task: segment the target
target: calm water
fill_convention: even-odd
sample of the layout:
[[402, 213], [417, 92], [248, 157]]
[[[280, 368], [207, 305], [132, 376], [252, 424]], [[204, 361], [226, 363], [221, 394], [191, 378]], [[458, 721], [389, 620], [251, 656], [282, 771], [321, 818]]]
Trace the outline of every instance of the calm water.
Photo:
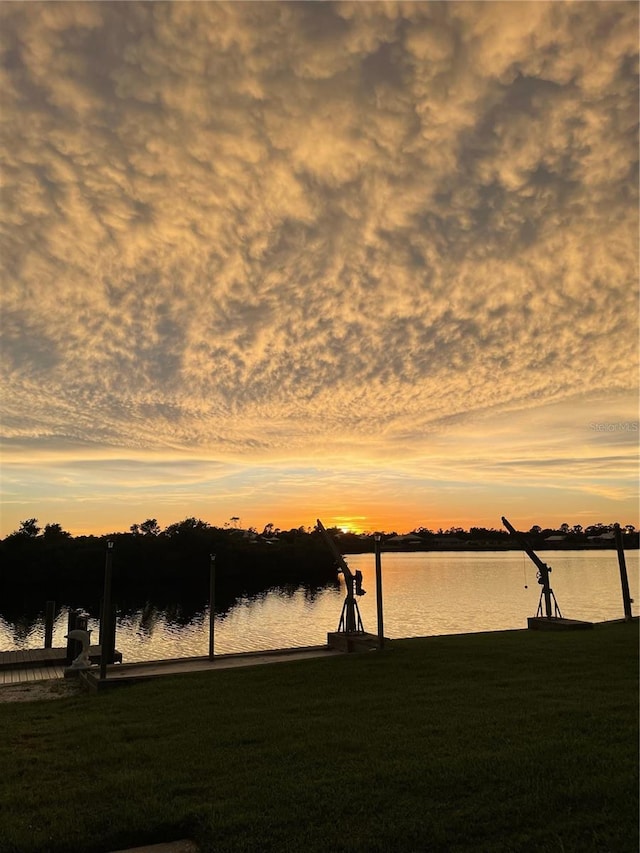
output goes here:
[[[527, 616], [535, 615], [541, 588], [536, 581], [535, 566], [520, 552], [482, 553], [418, 553], [382, 555], [385, 635], [391, 638], [525, 628]], [[216, 653], [221, 653], [323, 644], [327, 633], [337, 628], [344, 597], [344, 589], [326, 588], [311, 590], [302, 587], [288, 590], [275, 589], [261, 595], [239, 600], [231, 609], [215, 618]], [[618, 564], [615, 551], [543, 552], [540, 557], [552, 567], [551, 584], [564, 617], [597, 621], [623, 617], [623, 611]], [[118, 618], [116, 644], [127, 662], [208, 654], [209, 612], [206, 608], [185, 623], [178, 606], [171, 612], [159, 610], [150, 604], [143, 610]], [[370, 554], [348, 556], [349, 568], [362, 570], [367, 594], [358, 600], [365, 629], [373, 633], [377, 631], [374, 556]], [[0, 650], [42, 647], [44, 631], [43, 622], [27, 627], [0, 620]], [[625, 552], [632, 598], [638, 601], [638, 552]], [[63, 609], [54, 627], [54, 646], [64, 646], [67, 615]], [[97, 643], [98, 623], [94, 618], [88, 622]]]

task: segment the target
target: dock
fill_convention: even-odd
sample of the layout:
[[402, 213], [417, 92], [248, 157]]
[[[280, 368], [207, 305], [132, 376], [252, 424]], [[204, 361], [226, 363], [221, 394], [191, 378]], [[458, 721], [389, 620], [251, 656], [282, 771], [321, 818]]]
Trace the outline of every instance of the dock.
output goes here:
[[[43, 648], [8, 651], [0, 652], [0, 685], [60, 678], [64, 678], [64, 671], [67, 666], [67, 649], [63, 648]], [[92, 663], [99, 663], [101, 652], [101, 647], [97, 645], [90, 647], [89, 653]], [[116, 651], [113, 656], [116, 661], [122, 662], [122, 652]]]
[[54, 660], [40, 665], [32, 665], [2, 669], [0, 667], [0, 688], [7, 685], [47, 680], [60, 679], [64, 679], [64, 674], [65, 662], [61, 665]]
[[[83, 683], [91, 692], [120, 685], [129, 684], [164, 676], [251, 666], [321, 657], [341, 655], [341, 652], [323, 645], [315, 646], [216, 655], [212, 660], [207, 656], [157, 660], [125, 664], [117, 663], [108, 665], [106, 679], [101, 681], [99, 677], [99, 667], [95, 666], [82, 672]], [[20, 651], [0, 652], [0, 686], [21, 683], [64, 678], [67, 666], [65, 649], [33, 649]], [[91, 647], [90, 656], [94, 664], [99, 664], [100, 646]], [[123, 656], [117, 651], [120, 661]]]

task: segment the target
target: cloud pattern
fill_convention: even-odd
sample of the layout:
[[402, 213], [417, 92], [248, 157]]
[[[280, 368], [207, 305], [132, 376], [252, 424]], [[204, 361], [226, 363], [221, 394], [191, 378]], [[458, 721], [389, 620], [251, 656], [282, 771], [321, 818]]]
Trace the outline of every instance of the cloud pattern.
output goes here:
[[501, 3], [35, 3], [1, 7], [3, 193], [2, 393], [7, 447], [33, 442], [42, 450], [62, 444], [170, 453], [197, 452], [219, 460], [252, 462], [350, 455], [372, 464], [435, 454], [448, 427], [590, 398], [596, 391], [631, 401], [630, 379], [637, 367], [638, 219], [637, 215], [638, 11], [636, 3], [527, 2]]

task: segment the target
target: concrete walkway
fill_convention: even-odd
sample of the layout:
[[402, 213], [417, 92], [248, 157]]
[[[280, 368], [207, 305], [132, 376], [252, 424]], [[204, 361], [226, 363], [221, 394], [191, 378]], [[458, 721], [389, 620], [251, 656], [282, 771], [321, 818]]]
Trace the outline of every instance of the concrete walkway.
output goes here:
[[129, 848], [125, 850], [113, 851], [113, 853], [199, 853], [199, 848], [192, 842], [188, 840], [177, 841], [146, 846], [134, 848]]
[[220, 655], [216, 655], [212, 661], [207, 656], [160, 660], [107, 666], [106, 680], [101, 681], [99, 677], [99, 668], [95, 667], [83, 673], [82, 678], [88, 688], [96, 690], [171, 675], [176, 675], [197, 672], [211, 672], [224, 669], [246, 667], [315, 658], [341, 656], [343, 652], [324, 646], [316, 646]]

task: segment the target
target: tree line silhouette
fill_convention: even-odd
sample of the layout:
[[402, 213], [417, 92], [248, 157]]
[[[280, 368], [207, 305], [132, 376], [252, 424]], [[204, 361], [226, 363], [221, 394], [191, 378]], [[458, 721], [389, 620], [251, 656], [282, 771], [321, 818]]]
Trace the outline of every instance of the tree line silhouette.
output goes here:
[[36, 518], [24, 520], [18, 529], [0, 541], [0, 600], [52, 599], [81, 604], [95, 603], [102, 590], [107, 542], [113, 542], [113, 583], [118, 602], [145, 600], [145, 596], [176, 598], [192, 594], [204, 598], [208, 592], [210, 557], [215, 554], [216, 587], [252, 594], [276, 585], [298, 584], [321, 585], [337, 581], [337, 570], [332, 557], [319, 535], [300, 528], [269, 535], [274, 526], [263, 535], [233, 527], [215, 527], [200, 519], [190, 517], [161, 529], [154, 518], [132, 526], [129, 532], [74, 537], [57, 523], [39, 526]]

